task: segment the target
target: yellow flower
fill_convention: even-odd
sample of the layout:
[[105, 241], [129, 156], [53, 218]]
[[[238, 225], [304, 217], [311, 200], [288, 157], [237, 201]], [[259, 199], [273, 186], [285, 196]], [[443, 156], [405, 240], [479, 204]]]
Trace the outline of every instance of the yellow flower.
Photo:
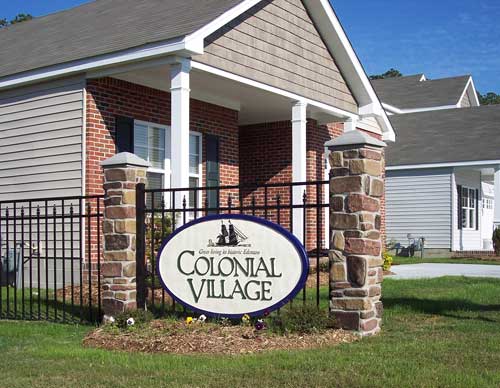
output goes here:
[[187, 317], [186, 320], [186, 324], [190, 324], [193, 323], [193, 318], [191, 317]]
[[242, 320], [243, 323], [248, 323], [250, 320], [250, 316], [248, 314], [244, 314], [246, 315], [243, 315]]

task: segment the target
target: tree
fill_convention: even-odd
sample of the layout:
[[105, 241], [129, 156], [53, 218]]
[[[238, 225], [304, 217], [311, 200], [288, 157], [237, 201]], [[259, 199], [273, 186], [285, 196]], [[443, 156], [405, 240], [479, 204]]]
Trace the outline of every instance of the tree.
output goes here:
[[19, 23], [33, 19], [33, 16], [30, 14], [19, 13], [13, 20], [7, 21], [7, 19], [0, 19], [0, 29], [7, 27], [11, 25]]
[[399, 70], [392, 68], [386, 72], [382, 74], [376, 75], [371, 75], [369, 78], [372, 80], [382, 79], [393, 78], [402, 77], [403, 75]]
[[480, 104], [483, 105], [493, 105], [500, 104], [500, 95], [493, 92], [489, 92], [485, 94], [484, 95], [479, 92], [477, 92]]

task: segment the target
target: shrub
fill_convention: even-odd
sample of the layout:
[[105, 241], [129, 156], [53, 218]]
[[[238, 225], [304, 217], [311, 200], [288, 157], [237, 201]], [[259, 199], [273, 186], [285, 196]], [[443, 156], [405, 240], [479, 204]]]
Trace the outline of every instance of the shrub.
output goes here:
[[318, 333], [330, 328], [334, 328], [334, 319], [330, 317], [325, 309], [319, 309], [315, 306], [305, 305], [298, 307], [292, 308], [282, 311], [280, 315], [274, 315], [267, 320], [269, 329], [272, 331], [282, 334], [294, 332], [302, 334]]
[[494, 231], [492, 239], [493, 241], [494, 248], [496, 255], [500, 256], [500, 227]]
[[130, 327], [127, 323], [128, 319], [133, 317], [134, 322], [134, 326], [138, 325], [142, 325], [152, 321], [153, 315], [151, 312], [143, 310], [131, 310], [118, 314], [115, 318], [115, 323], [117, 327], [124, 329]]
[[384, 252], [383, 255], [383, 261], [384, 259], [383, 268], [384, 271], [388, 271], [391, 269], [393, 261], [393, 257], [387, 252]]

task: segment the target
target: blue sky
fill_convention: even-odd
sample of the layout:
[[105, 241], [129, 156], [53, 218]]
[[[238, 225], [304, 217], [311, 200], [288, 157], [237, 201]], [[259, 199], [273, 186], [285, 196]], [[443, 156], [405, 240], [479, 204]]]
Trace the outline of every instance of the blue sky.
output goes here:
[[[497, 24], [500, 19], [500, 1], [496, 0], [363, 0], [359, 1], [347, 0], [331, 0], [367, 72], [371, 74], [384, 72], [392, 66], [405, 74], [425, 73], [430, 79], [465, 74], [473, 74], [478, 89], [482, 92], [493, 91], [500, 93], [500, 76], [498, 72], [500, 65], [500, 29]], [[87, 2], [84, 0], [0, 0], [0, 17], [12, 18], [18, 13], [24, 12], [38, 16]]]

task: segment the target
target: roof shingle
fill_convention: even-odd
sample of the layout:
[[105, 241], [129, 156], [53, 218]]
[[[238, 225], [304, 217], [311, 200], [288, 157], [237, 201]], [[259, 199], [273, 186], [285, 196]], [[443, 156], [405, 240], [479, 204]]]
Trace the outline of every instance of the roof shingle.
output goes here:
[[392, 78], [371, 81], [375, 90], [382, 102], [400, 109], [411, 109], [426, 108], [442, 106], [456, 105], [459, 101], [465, 89], [470, 78], [470, 75], [463, 76], [424, 81], [420, 82], [422, 74], [413, 76]]
[[390, 116], [391, 121], [398, 137], [396, 143], [391, 143], [386, 150], [387, 165], [392, 166], [473, 161], [500, 160], [500, 105], [468, 108], [442, 110]]
[[210, 22], [242, 1], [242, 0], [97, 0], [65, 11], [59, 12], [8, 27], [0, 30], [0, 77], [11, 75], [48, 66], [120, 51], [131, 48], [184, 36], [194, 32]]

